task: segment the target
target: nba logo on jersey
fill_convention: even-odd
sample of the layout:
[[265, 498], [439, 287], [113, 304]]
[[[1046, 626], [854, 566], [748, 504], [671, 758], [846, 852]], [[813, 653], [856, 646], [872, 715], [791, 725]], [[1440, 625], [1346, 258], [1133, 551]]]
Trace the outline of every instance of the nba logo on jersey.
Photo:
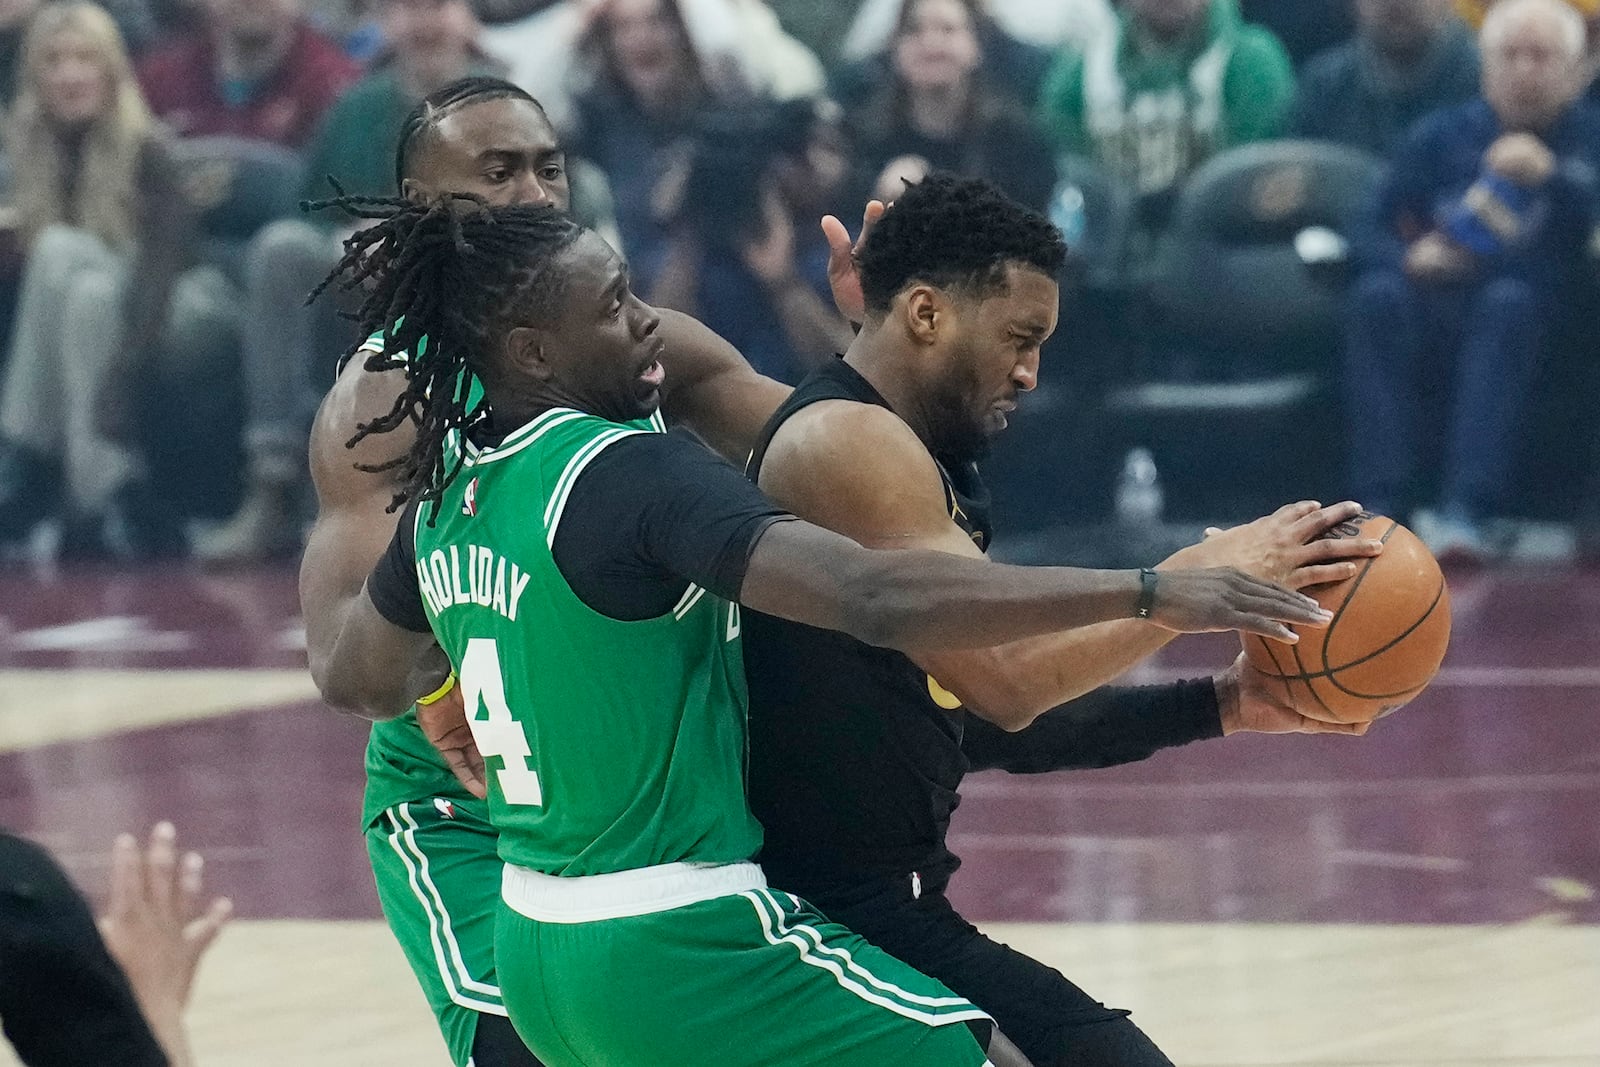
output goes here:
[[447, 819], [455, 819], [455, 808], [453, 804], [450, 800], [442, 798], [434, 798], [434, 805], [441, 816]]
[[467, 485], [464, 493], [462, 509], [464, 516], [474, 517], [477, 511], [476, 496], [478, 480], [475, 476]]

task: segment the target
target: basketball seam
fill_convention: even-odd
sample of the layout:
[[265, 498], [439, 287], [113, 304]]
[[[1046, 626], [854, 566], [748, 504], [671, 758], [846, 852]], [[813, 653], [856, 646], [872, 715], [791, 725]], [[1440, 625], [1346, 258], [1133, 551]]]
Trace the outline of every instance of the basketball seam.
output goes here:
[[1384, 647], [1341, 667], [1330, 670], [1328, 680], [1346, 694], [1366, 699], [1385, 699], [1402, 695], [1413, 690], [1408, 689], [1397, 693], [1375, 694], [1362, 694], [1347, 688], [1337, 681], [1336, 674], [1367, 662], [1393, 648], [1403, 641], [1429, 620], [1438, 607], [1442, 600], [1445, 588], [1443, 579], [1434, 599], [1425, 613], [1405, 631]]
[[[1303, 682], [1308, 692], [1322, 709], [1336, 721], [1343, 721], [1342, 717], [1329, 706], [1310, 683], [1309, 678], [1305, 671], [1299, 644], [1289, 646], [1295, 657], [1296, 665], [1302, 669], [1298, 679]], [[1354, 590], [1349, 594], [1353, 596]], [[1334, 621], [1338, 621], [1336, 616]], [[1292, 693], [1292, 684], [1290, 688]]]
[[[1303, 672], [1298, 675], [1275, 676], [1287, 679], [1299, 678], [1307, 680], [1324, 677], [1346, 694], [1365, 699], [1385, 699], [1414, 691], [1409, 689], [1394, 693], [1366, 694], [1353, 691], [1338, 683], [1334, 676], [1338, 673], [1361, 665], [1391, 650], [1402, 642], [1430, 619], [1442, 600], [1446, 583], [1442, 581], [1430, 606], [1419, 619], [1385, 645], [1363, 656], [1337, 667], [1315, 672]], [[1297, 664], [1303, 666], [1295, 649]], [[1278, 665], [1274, 656], [1274, 666]]]
[[[1331, 643], [1336, 627], [1370, 572], [1376, 560], [1376, 557], [1365, 560], [1360, 573], [1355, 578], [1333, 618], [1325, 630], [1321, 652], [1324, 665], [1328, 663]], [[1400, 525], [1397, 521], [1391, 520], [1391, 527], [1379, 539], [1384, 546]]]

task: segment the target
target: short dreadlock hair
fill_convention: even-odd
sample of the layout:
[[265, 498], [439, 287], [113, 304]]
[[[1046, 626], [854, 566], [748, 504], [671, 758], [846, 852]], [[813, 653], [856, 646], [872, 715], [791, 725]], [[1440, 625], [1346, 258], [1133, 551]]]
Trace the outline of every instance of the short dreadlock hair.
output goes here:
[[921, 282], [987, 296], [1004, 290], [1009, 265], [1029, 266], [1053, 278], [1062, 274], [1068, 252], [1060, 231], [1043, 216], [1009, 199], [988, 181], [935, 173], [908, 187], [871, 230], [859, 256], [861, 282], [868, 311], [887, 312], [894, 297], [912, 283]]
[[430, 94], [418, 103], [406, 117], [396, 146], [395, 157], [396, 192], [400, 191], [404, 181], [410, 174], [415, 153], [421, 143], [434, 134], [440, 122], [454, 112], [469, 105], [503, 99], [525, 100], [545, 115], [543, 106], [528, 92], [508, 81], [490, 76], [472, 76], [450, 83]]
[[[368, 353], [363, 369], [374, 372], [405, 369], [407, 385], [386, 415], [360, 425], [348, 448], [371, 435], [389, 432], [408, 420], [417, 426], [417, 439], [408, 453], [381, 465], [360, 465], [373, 474], [399, 469], [403, 482], [388, 510], [395, 511], [413, 497], [436, 501], [460, 469], [445, 454], [446, 437], [452, 430], [465, 431], [480, 412], [466, 408], [472, 377], [480, 375], [507, 329], [546, 319], [559, 305], [566, 290], [554, 264], [587, 231], [551, 205], [491, 206], [477, 196], [453, 194], [429, 203], [347, 196], [302, 205], [308, 210], [335, 208], [376, 223], [346, 239], [344, 257], [311, 295], [312, 301], [337, 282], [342, 290], [364, 289], [366, 295], [355, 317], [363, 337], [382, 336], [382, 348]], [[344, 354], [348, 360], [368, 344], [360, 340]]]

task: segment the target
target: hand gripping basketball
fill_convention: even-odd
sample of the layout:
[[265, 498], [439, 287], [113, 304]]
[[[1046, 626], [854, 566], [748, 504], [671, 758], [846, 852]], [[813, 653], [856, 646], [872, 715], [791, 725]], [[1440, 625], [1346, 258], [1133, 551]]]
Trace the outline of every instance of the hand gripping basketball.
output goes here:
[[1199, 570], [1176, 570], [1159, 572], [1149, 619], [1157, 625], [1180, 634], [1239, 630], [1293, 643], [1298, 638], [1289, 625], [1316, 627], [1326, 626], [1332, 617], [1315, 599], [1230, 568], [1215, 568]]

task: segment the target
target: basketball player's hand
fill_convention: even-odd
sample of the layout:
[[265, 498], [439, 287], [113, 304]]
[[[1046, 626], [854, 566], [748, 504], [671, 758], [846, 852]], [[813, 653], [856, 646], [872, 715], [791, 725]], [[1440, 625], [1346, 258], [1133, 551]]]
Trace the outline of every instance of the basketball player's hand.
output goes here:
[[1231, 566], [1259, 578], [1298, 590], [1347, 579], [1357, 571], [1357, 560], [1376, 556], [1383, 550], [1381, 540], [1325, 536], [1363, 513], [1361, 505], [1350, 500], [1324, 508], [1312, 500], [1285, 505], [1269, 515], [1243, 525], [1227, 529], [1209, 528], [1204, 541], [1180, 551], [1157, 568]]
[[188, 1062], [181, 1018], [189, 1000], [199, 962], [231, 915], [233, 905], [226, 897], [204, 902], [203, 863], [198, 853], [178, 854], [175, 829], [167, 822], [156, 825], [144, 850], [131, 834], [119, 835], [113, 848], [109, 905], [99, 924], [106, 945], [124, 971], [151, 1027], [174, 1063]]
[[857, 324], [864, 322], [866, 310], [856, 257], [860, 252], [868, 233], [885, 211], [885, 204], [878, 200], [870, 200], [866, 206], [859, 235], [853, 243], [843, 222], [833, 215], [825, 216], [820, 223], [830, 248], [828, 278], [837, 309], [849, 322]]
[[1336, 723], [1307, 718], [1275, 696], [1270, 680], [1251, 665], [1245, 655], [1240, 654], [1231, 667], [1215, 678], [1224, 736], [1242, 732], [1269, 733], [1326, 733], [1361, 736], [1367, 733], [1372, 723]]
[[417, 722], [428, 739], [440, 753], [460, 783], [477, 799], [486, 799], [487, 791], [484, 762], [467, 722], [461, 687], [458, 683], [432, 704], [416, 706]]
[[1158, 626], [1181, 634], [1239, 630], [1294, 644], [1298, 637], [1286, 624], [1323, 628], [1333, 617], [1312, 598], [1230, 568], [1164, 570], [1159, 573], [1149, 620]]

